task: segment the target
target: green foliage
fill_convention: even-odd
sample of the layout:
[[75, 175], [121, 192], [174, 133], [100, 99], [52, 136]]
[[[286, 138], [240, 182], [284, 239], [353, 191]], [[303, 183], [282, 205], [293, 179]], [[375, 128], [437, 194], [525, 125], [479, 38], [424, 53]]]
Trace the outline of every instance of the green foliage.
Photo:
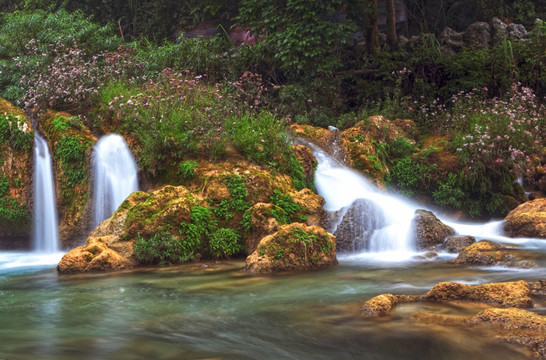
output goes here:
[[435, 175], [437, 168], [437, 164], [428, 164], [414, 161], [409, 157], [403, 157], [405, 158], [395, 159], [391, 168], [391, 172], [385, 177], [388, 184], [395, 187], [402, 194], [410, 196], [415, 194], [423, 190], [430, 188], [431, 184], [435, 182]]
[[389, 145], [388, 151], [390, 158], [402, 158], [411, 155], [415, 150], [415, 145], [410, 142], [407, 138], [403, 137], [396, 137]]
[[240, 237], [238, 233], [234, 230], [226, 228], [221, 228], [212, 233], [209, 244], [211, 254], [218, 258], [226, 257], [227, 258], [243, 250], [243, 246], [239, 243]]
[[198, 166], [198, 162], [195, 160], [192, 160], [188, 161], [184, 161], [178, 164], [178, 174], [183, 177], [181, 178], [188, 179], [192, 179], [195, 175], [195, 170]]
[[230, 198], [223, 200], [214, 208], [213, 212], [217, 218], [229, 221], [234, 218], [235, 212], [245, 212], [251, 205], [247, 200], [248, 194], [245, 181], [242, 177], [233, 175], [235, 176], [226, 176], [225, 181], [230, 193]]
[[463, 200], [466, 198], [465, 194], [461, 188], [461, 181], [455, 173], [449, 173], [447, 178], [445, 181], [439, 180], [437, 189], [433, 191], [432, 195], [435, 202], [440, 205], [447, 208], [453, 208], [457, 209], [461, 208], [463, 204]]
[[267, 2], [256, 0], [241, 0], [239, 19], [242, 23], [252, 25], [254, 34], [264, 36], [268, 45], [273, 49], [275, 59], [282, 63], [281, 67], [292, 76], [323, 74], [330, 74], [342, 63], [337, 55], [336, 50], [348, 36], [345, 25], [333, 23], [327, 18], [337, 11], [336, 6], [342, 5], [341, 1], [322, 1], [299, 0], [284, 2]]
[[4, 175], [0, 175], [0, 226], [6, 226], [12, 228], [24, 227], [30, 223], [30, 217], [28, 211], [24, 205], [18, 203], [18, 201], [10, 196], [10, 183], [8, 178]]
[[4, 144], [8, 144], [15, 150], [20, 150], [29, 151], [32, 145], [34, 136], [34, 132], [29, 129], [25, 130], [26, 125], [24, 119], [11, 115], [0, 115], [0, 141]]
[[302, 210], [301, 206], [294, 202], [293, 198], [290, 195], [281, 193], [281, 190], [275, 189], [272, 196], [270, 197], [271, 203], [277, 206], [277, 208], [273, 208], [271, 212], [271, 216], [275, 218], [280, 224], [288, 224], [294, 222], [299, 222], [307, 220], [302, 217], [297, 216], [298, 212]]
[[133, 245], [133, 249], [138, 261], [142, 264], [153, 264], [168, 265], [186, 262], [191, 259], [197, 249], [194, 243], [177, 238], [167, 231], [162, 230], [149, 238], [144, 238], [138, 235]]

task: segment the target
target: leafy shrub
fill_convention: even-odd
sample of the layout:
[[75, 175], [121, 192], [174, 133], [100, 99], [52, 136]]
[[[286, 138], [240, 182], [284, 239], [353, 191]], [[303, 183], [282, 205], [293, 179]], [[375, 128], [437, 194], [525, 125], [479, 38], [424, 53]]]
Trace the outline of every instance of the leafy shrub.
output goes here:
[[390, 142], [388, 150], [390, 157], [397, 158], [405, 157], [411, 155], [415, 151], [415, 147], [407, 138], [403, 137], [399, 137]]
[[167, 265], [181, 263], [190, 260], [198, 248], [195, 243], [184, 241], [174, 236], [167, 231], [162, 230], [149, 238], [144, 238], [139, 235], [134, 243], [133, 248], [135, 254], [139, 262], [143, 264], [156, 264]]
[[279, 208], [274, 208], [271, 213], [271, 216], [275, 218], [281, 224], [288, 224], [297, 221], [303, 221], [307, 220], [296, 216], [296, 214], [302, 210], [301, 206], [294, 202], [293, 198], [290, 195], [281, 193], [279, 189], [275, 189], [272, 196], [270, 197], [271, 203], [277, 206]]
[[225, 181], [230, 193], [230, 198], [221, 201], [213, 210], [216, 217], [229, 222], [235, 216], [234, 212], [244, 212], [252, 205], [247, 200], [248, 194], [245, 181], [242, 177], [233, 175], [235, 176], [226, 176]]
[[185, 179], [190, 179], [194, 177], [195, 175], [195, 170], [198, 166], [198, 162], [195, 160], [192, 160], [188, 161], [184, 161], [178, 164], [178, 174], [181, 176]]
[[243, 250], [243, 246], [239, 243], [240, 237], [238, 233], [234, 230], [226, 228], [220, 228], [213, 233], [210, 239], [209, 245], [211, 254], [217, 258], [226, 257], [228, 258], [233, 255]]

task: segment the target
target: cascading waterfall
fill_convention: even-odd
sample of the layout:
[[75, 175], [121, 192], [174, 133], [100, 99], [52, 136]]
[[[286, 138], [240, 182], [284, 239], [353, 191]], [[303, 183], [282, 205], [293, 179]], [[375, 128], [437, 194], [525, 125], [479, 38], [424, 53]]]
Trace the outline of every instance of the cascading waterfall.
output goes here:
[[111, 134], [102, 137], [94, 147], [94, 177], [95, 185], [94, 189], [95, 203], [95, 226], [112, 215], [119, 205], [133, 192], [138, 190], [137, 166], [133, 157], [127, 145], [122, 137], [116, 134]]
[[47, 142], [39, 135], [35, 132], [34, 151], [34, 217], [33, 240], [33, 250], [45, 253], [53, 253], [59, 251], [59, 245], [58, 222], [55, 198], [55, 190], [52, 167], [52, 162]]
[[377, 228], [373, 229], [367, 248], [367, 252], [388, 252], [390, 258], [406, 258], [415, 252], [414, 235], [412, 229], [412, 222], [415, 211], [418, 207], [410, 202], [389, 194], [381, 192], [362, 175], [335, 160], [315, 145], [309, 144], [318, 162], [315, 174], [315, 182], [317, 191], [325, 200], [324, 209], [331, 212], [339, 212], [336, 220], [330, 230], [334, 233], [348, 207], [358, 199], [366, 199], [373, 206], [368, 208], [375, 213], [370, 215], [382, 220], [374, 222]]

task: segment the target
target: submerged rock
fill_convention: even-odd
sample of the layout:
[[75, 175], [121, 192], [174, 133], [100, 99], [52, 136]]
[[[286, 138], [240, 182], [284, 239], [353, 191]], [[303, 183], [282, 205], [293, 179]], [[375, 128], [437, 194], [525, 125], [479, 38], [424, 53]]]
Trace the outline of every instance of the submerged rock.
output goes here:
[[452, 263], [460, 264], [483, 265], [501, 265], [511, 267], [515, 267], [528, 268], [536, 266], [535, 264], [530, 261], [521, 259], [517, 255], [516, 250], [508, 248], [504, 245], [487, 240], [483, 240], [465, 248], [456, 259], [451, 260]]
[[338, 253], [345, 252], [351, 253], [360, 252], [369, 248], [369, 240], [375, 230], [383, 226], [385, 221], [383, 212], [371, 201], [366, 199], [357, 199], [345, 210], [345, 214], [336, 229], [334, 234], [336, 237], [336, 248]]
[[455, 231], [450, 227], [444, 224], [430, 211], [420, 209], [415, 212], [416, 214], [413, 221], [415, 229], [417, 248], [420, 250], [433, 249], [438, 245], [442, 245], [447, 237], [455, 235]]
[[454, 300], [460, 300], [478, 302], [493, 304], [504, 307], [509, 307], [528, 308], [533, 306], [533, 302], [530, 296], [530, 285], [522, 280], [515, 282], [492, 283], [474, 286], [452, 282], [443, 282], [436, 285], [428, 292], [420, 298], [423, 300], [445, 301]]
[[383, 294], [375, 297], [365, 302], [361, 309], [361, 314], [367, 317], [375, 317], [390, 314], [394, 307], [397, 303], [397, 298], [391, 294]]
[[335, 237], [319, 227], [313, 226], [309, 226], [299, 223], [288, 224], [281, 226], [278, 231], [271, 235], [264, 237], [260, 242], [257, 248], [252, 254], [247, 257], [243, 270], [252, 274], [271, 273], [277, 272], [298, 271], [317, 270], [337, 265]]
[[476, 241], [474, 237], [470, 236], [454, 236], [446, 239], [444, 244], [446, 248], [447, 251], [451, 253], [459, 253], [469, 246], [475, 243]]
[[541, 198], [523, 203], [509, 213], [504, 220], [504, 230], [507, 235], [511, 237], [529, 237], [546, 239], [546, 198]]

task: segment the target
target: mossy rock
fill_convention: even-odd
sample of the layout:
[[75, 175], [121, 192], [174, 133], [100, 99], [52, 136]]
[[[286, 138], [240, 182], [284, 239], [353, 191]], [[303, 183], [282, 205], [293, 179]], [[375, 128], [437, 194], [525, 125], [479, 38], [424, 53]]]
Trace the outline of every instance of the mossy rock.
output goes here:
[[33, 151], [34, 137], [33, 128], [28, 118], [23, 111], [7, 101], [0, 98], [0, 249], [26, 249], [30, 248], [32, 215], [31, 209], [32, 201]]
[[48, 111], [40, 117], [38, 125], [42, 133], [48, 142], [52, 154], [56, 183], [57, 205], [59, 216], [59, 227], [60, 241], [64, 247], [72, 247], [88, 235], [92, 222], [92, 203], [90, 198], [91, 190], [91, 172], [90, 163], [93, 146], [98, 140], [83, 123], [79, 117], [75, 117], [65, 112]]
[[257, 274], [281, 272], [317, 270], [334, 266], [337, 264], [337, 260], [335, 250], [335, 237], [327, 232], [323, 229], [315, 226], [309, 226], [299, 223], [288, 224], [281, 226], [278, 231], [271, 235], [264, 237], [260, 242], [257, 248], [247, 259], [243, 270], [252, 274]]
[[318, 146], [327, 151], [331, 148], [331, 145], [338, 134], [334, 131], [332, 131], [322, 128], [309, 125], [292, 124], [290, 127], [291, 132], [297, 137], [308, 139]]
[[457, 258], [450, 261], [450, 262], [458, 264], [481, 265], [501, 265], [510, 267], [529, 268], [536, 267], [535, 263], [527, 259], [523, 259], [518, 249], [510, 249], [501, 244], [486, 240], [482, 240], [465, 248], [458, 256]]
[[507, 235], [513, 237], [528, 237], [546, 239], [546, 197], [524, 203], [513, 210], [506, 216], [504, 224], [504, 229]]
[[430, 211], [420, 209], [415, 211], [415, 216], [413, 223], [415, 227], [417, 248], [420, 250], [433, 249], [438, 245], [442, 245], [448, 237], [455, 235], [455, 231], [450, 227], [444, 224]]

